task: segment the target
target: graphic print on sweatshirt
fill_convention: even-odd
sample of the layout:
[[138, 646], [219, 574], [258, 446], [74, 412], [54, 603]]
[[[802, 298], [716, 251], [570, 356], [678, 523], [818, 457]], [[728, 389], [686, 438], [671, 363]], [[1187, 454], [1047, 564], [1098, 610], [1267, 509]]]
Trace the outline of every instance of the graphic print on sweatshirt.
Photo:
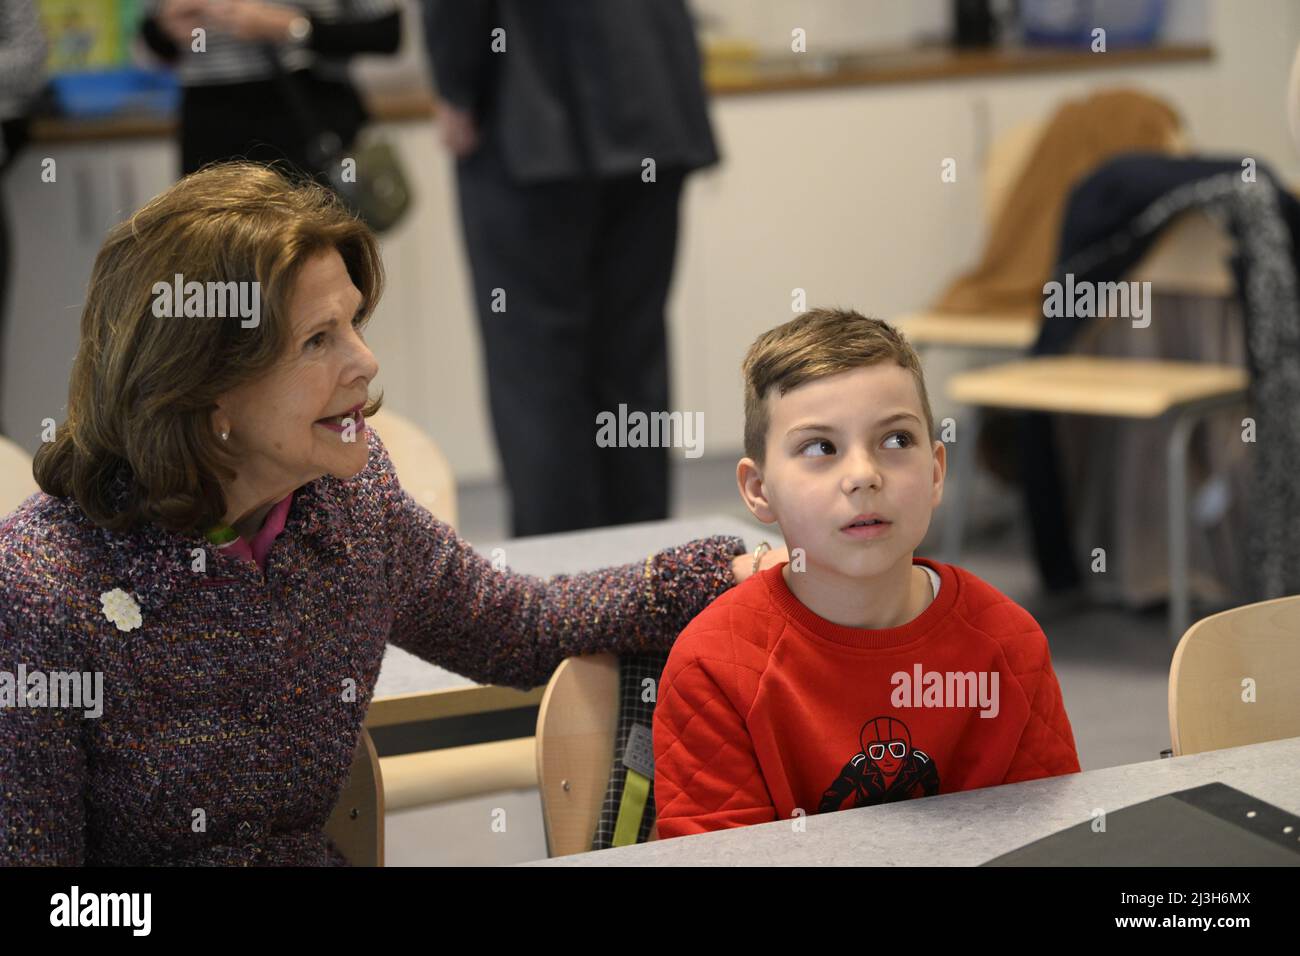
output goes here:
[[[862, 727], [859, 737], [860, 750], [846, 764], [823, 794], [818, 809], [819, 813], [905, 800], [918, 796], [930, 796], [938, 793], [940, 784], [938, 769], [933, 761], [923, 750], [913, 749], [910, 732], [905, 723], [893, 717], [882, 716], [869, 719]], [[845, 801], [852, 794], [853, 802], [846, 807]]]

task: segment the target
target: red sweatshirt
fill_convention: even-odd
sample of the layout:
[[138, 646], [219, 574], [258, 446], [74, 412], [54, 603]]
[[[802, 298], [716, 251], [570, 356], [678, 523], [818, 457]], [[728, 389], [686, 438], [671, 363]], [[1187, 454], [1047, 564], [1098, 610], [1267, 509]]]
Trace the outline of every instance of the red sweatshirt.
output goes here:
[[1076, 748], [1044, 633], [1029, 613], [981, 579], [959, 567], [916, 558], [941, 576], [938, 594], [920, 615], [903, 626], [877, 630], [839, 626], [814, 614], [790, 592], [779, 565], [763, 571], [722, 595], [691, 621], [675, 643], [664, 671], [654, 714], [655, 794], [660, 838], [792, 818], [799, 811], [810, 814], [1003, 784], [1080, 771]]

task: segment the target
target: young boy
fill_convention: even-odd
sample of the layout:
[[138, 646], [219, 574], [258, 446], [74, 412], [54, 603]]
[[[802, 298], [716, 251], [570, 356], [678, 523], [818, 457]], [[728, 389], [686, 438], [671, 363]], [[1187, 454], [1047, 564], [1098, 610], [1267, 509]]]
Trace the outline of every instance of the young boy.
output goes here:
[[745, 356], [745, 453], [736, 472], [742, 498], [760, 522], [778, 524], [791, 559], [753, 575], [696, 616], [677, 639], [664, 670], [654, 715], [655, 797], [661, 838], [1076, 772], [1080, 765], [1045, 636], [1030, 614], [968, 570], [913, 556], [942, 497], [947, 449], [937, 440], [920, 363], [911, 346], [890, 325], [844, 310], [814, 310], [760, 336]]

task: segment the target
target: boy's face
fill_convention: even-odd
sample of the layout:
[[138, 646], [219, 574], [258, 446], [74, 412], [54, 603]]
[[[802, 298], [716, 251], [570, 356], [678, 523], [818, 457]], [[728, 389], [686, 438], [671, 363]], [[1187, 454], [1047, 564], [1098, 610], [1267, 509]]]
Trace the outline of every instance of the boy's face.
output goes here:
[[[941, 501], [946, 462], [945, 444], [927, 439], [924, 414], [913, 374], [889, 360], [809, 382], [780, 396], [769, 392], [770, 423], [766, 443], [766, 462], [761, 471], [750, 458], [743, 458], [736, 471], [741, 493], [752, 513], [763, 523], [778, 522], [789, 549], [803, 548], [809, 570], [816, 568], [851, 577], [872, 577], [911, 557], [927, 532], [933, 511]], [[879, 514], [885, 523], [870, 529], [844, 530], [857, 516]]]

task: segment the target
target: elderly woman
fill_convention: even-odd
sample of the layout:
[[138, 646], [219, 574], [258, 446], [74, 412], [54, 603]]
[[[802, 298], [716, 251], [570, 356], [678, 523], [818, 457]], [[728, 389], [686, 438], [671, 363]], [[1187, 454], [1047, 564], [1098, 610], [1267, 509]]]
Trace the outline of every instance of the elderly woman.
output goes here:
[[[8, 596], [0, 616], [0, 675], [8, 673], [11, 699], [0, 711], [0, 864], [327, 864], [343, 860], [321, 831], [346, 779], [387, 641], [476, 681], [525, 688], [544, 683], [565, 656], [598, 651], [633, 652], [667, 648], [693, 615], [754, 569], [740, 538], [717, 536], [668, 549], [635, 564], [545, 580], [497, 569], [403, 492], [381, 440], [364, 422], [380, 405], [368, 392], [379, 368], [361, 333], [380, 296], [383, 272], [374, 236], [319, 186], [290, 184], [271, 168], [228, 163], [187, 176], [110, 232], [94, 266], [70, 388], [67, 420], [37, 455], [34, 470], [41, 489], [0, 525], [0, 579]], [[102, 675], [102, 701], [69, 706], [70, 679], [59, 675]], [[191, 281], [224, 291], [227, 309], [213, 310], [213, 298], [189, 295]]]

